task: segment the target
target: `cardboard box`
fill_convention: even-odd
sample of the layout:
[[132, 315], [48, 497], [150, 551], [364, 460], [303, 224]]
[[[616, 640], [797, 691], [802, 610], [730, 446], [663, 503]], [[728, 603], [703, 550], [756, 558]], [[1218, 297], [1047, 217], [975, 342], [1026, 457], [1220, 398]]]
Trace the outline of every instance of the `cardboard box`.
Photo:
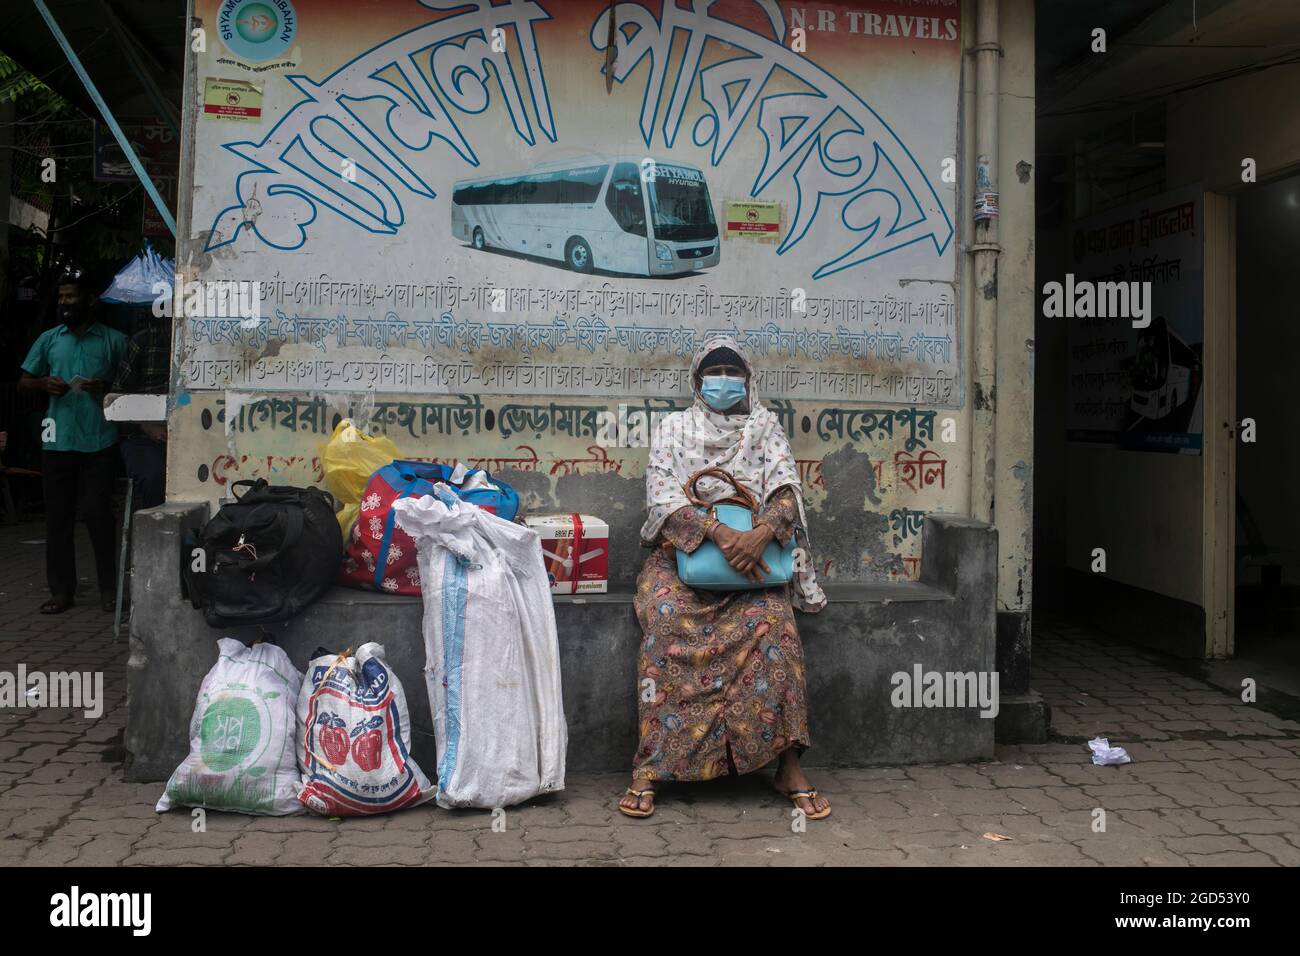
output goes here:
[[525, 516], [525, 524], [539, 533], [544, 562], [553, 594], [607, 593], [608, 587], [609, 532], [607, 524], [596, 517], [584, 514], [562, 513]]

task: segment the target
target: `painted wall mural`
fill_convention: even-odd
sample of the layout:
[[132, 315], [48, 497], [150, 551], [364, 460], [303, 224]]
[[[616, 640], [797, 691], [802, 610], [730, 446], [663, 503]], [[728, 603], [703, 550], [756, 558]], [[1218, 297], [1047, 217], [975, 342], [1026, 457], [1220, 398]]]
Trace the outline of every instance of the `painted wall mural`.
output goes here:
[[[645, 449], [627, 443], [628, 417], [683, 405], [690, 391], [685, 370], [698, 343], [719, 330], [737, 336], [759, 366], [757, 389], [785, 418], [816, 511], [827, 496], [823, 468], [854, 474], [853, 507], [876, 516], [860, 561], [840, 554], [844, 577], [914, 576], [921, 515], [964, 507], [965, 471], [936, 423], [963, 407], [963, 346], [957, 309], [956, 184], [943, 175], [957, 155], [962, 28], [957, 0], [878, 0], [850, 5], [750, 0], [507, 0], [256, 0], [196, 0], [195, 16], [217, 28], [206, 52], [192, 54], [200, 91], [207, 78], [249, 81], [261, 99], [257, 117], [191, 109], [194, 191], [182, 258], [187, 280], [256, 282], [256, 315], [197, 308], [179, 320], [178, 405], [173, 423], [171, 495], [218, 497], [230, 480], [255, 475], [296, 482], [319, 478], [318, 448], [335, 417], [350, 413], [389, 435], [412, 457], [481, 462], [497, 471], [539, 476], [538, 504], [556, 507], [559, 481], [596, 474], [631, 480], [643, 475]], [[602, 436], [596, 409], [614, 416], [625, 433]]]

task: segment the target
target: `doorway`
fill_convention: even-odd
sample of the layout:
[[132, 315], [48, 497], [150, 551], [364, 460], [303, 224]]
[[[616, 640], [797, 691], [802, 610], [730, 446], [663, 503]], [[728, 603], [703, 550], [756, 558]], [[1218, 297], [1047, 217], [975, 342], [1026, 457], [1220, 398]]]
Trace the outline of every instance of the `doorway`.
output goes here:
[[1300, 406], [1295, 389], [1295, 361], [1300, 352], [1300, 180], [1300, 173], [1240, 192], [1236, 198], [1237, 281], [1236, 400], [1239, 431], [1236, 444], [1235, 667], [1243, 676], [1268, 674], [1271, 687], [1300, 698]]

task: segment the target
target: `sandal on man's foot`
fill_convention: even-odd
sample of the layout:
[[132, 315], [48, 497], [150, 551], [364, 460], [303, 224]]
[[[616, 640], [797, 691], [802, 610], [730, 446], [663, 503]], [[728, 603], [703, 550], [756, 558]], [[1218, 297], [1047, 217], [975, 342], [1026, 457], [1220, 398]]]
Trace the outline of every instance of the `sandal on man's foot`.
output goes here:
[[46, 615], [50, 615], [63, 613], [73, 606], [73, 601], [70, 599], [51, 598], [39, 607], [39, 613]]
[[799, 804], [800, 799], [805, 799], [814, 805], [818, 794], [817, 789], [799, 789], [787, 791], [778, 788], [777, 792], [790, 799], [797, 809], [804, 813], [806, 820], [821, 820], [831, 815], [831, 809], [828, 805], [823, 811], [811, 813], [802, 810]]
[[[630, 808], [623, 806], [621, 802], [618, 805], [618, 810], [629, 817], [642, 818], [648, 817], [654, 813], [653, 797], [656, 791], [652, 788], [647, 788], [639, 790], [635, 790], [631, 788], [627, 788], [624, 794], [636, 796], [639, 804], [636, 808]], [[652, 799], [651, 808], [644, 810], [640, 809], [639, 803], [642, 798], [648, 794]]]

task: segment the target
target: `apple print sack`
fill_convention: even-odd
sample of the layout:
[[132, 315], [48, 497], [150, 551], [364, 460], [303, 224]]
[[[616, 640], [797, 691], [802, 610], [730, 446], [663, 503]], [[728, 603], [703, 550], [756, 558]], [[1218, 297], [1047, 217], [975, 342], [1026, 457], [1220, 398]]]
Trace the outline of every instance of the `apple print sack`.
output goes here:
[[296, 794], [300, 782], [296, 754], [297, 719], [295, 710], [303, 678], [280, 647], [265, 642], [249, 647], [232, 637], [218, 640], [218, 660], [201, 682], [190, 726], [190, 752], [172, 775], [155, 809], [161, 813], [179, 805], [263, 815], [283, 815], [302, 812]]
[[429, 496], [436, 482], [447, 482], [461, 498], [511, 522], [519, 511], [519, 499], [512, 487], [480, 469], [408, 460], [397, 460], [379, 469], [370, 477], [360, 501], [357, 516], [346, 536], [344, 561], [338, 577], [339, 584], [357, 588], [411, 596], [420, 595], [420, 582], [415, 546], [411, 539], [394, 521], [392, 506], [396, 500]]
[[425, 672], [439, 759], [437, 801], [439, 806], [493, 808], [515, 805], [536, 795], [563, 789], [567, 735], [561, 695], [561, 675], [554, 611], [538, 532], [470, 505], [445, 484], [438, 483], [432, 497], [399, 499], [393, 506], [400, 526], [415, 540], [418, 549], [424, 606]]
[[353, 656], [328, 654], [312, 659], [298, 697], [297, 714], [301, 736], [298, 760], [302, 774], [299, 801], [310, 811], [329, 816], [355, 816], [386, 812], [422, 803], [434, 796], [431, 783], [411, 757], [409, 709], [401, 683], [385, 662], [383, 646], [374, 642], [363, 644]]

